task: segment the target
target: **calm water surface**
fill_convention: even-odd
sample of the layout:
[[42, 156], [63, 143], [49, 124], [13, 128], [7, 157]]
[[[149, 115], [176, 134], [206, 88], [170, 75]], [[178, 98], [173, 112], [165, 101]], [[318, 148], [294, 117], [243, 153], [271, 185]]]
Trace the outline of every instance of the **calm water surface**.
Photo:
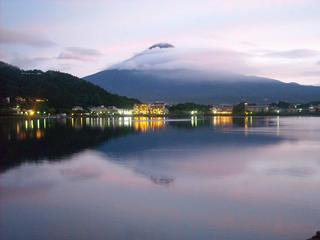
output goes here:
[[216, 117], [206, 119], [194, 118], [183, 121], [166, 121], [162, 119], [100, 118], [92, 119], [88, 118], [59, 120], [51, 119], [28, 120], [0, 119], [0, 238], [4, 240], [27, 240], [112, 239], [229, 239], [253, 240], [266, 239], [301, 240], [311, 237], [320, 227], [320, 118], [304, 117], [233, 118], [229, 117]]

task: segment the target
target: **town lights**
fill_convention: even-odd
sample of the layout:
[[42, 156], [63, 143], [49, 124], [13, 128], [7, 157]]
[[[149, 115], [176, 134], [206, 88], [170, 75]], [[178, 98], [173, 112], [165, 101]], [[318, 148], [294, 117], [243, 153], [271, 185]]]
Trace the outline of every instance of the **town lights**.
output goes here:
[[123, 115], [132, 115], [132, 110], [123, 110]]
[[193, 110], [189, 113], [191, 113], [191, 115], [196, 115], [198, 113], [197, 110]]

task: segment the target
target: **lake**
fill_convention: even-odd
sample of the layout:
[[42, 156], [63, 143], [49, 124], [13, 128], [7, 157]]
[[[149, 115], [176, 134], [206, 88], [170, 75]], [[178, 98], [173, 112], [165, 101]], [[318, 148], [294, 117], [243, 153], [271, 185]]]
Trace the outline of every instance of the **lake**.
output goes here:
[[138, 118], [84, 118], [62, 119], [0, 119], [1, 158], [0, 171], [0, 238], [4, 240], [41, 240], [98, 239], [198, 239], [257, 240], [261, 239], [304, 240], [312, 236], [320, 227], [320, 118], [312, 117], [217, 117], [207, 118], [193, 117], [189, 119]]

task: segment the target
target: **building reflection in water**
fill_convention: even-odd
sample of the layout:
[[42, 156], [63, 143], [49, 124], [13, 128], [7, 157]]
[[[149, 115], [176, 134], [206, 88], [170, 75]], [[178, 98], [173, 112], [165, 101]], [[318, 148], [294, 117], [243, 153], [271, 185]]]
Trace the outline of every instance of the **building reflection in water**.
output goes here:
[[87, 117], [85, 118], [71, 118], [70, 122], [72, 128], [79, 129], [86, 127], [97, 128], [105, 129], [106, 128], [128, 127], [131, 127], [132, 123], [132, 118], [130, 117], [121, 117], [117, 118], [109, 117], [97, 117], [93, 118]]
[[17, 140], [36, 139], [40, 139], [44, 137], [45, 135], [45, 129], [47, 126], [47, 119], [27, 119], [29, 120], [20, 121], [16, 121], [15, 123], [15, 127], [9, 128], [7, 129], [8, 133], [8, 140], [14, 139]]
[[227, 116], [216, 116], [212, 117], [212, 125], [215, 127], [227, 127], [225, 128], [238, 127], [243, 128], [245, 134], [249, 134], [250, 128], [257, 127], [261, 128], [262, 127], [268, 128], [274, 126], [271, 124], [279, 124], [279, 117], [275, 122], [273, 118], [264, 117], [262, 118], [250, 116], [239, 117]]
[[[157, 131], [168, 126], [176, 127], [175, 121], [168, 121], [163, 117], [99, 117], [97, 118], [87, 117], [77, 118], [49, 119], [46, 118], [21, 120], [11, 122], [11, 127], [6, 128], [5, 132], [8, 140], [15, 139], [19, 140], [32, 139], [41, 139], [45, 137], [47, 129], [54, 127], [57, 125], [69, 127], [74, 129], [91, 128], [98, 128], [102, 130], [108, 128], [112, 129], [121, 128], [129, 128], [139, 132]], [[242, 117], [222, 116], [215, 116], [211, 118], [202, 118], [199, 120], [197, 116], [193, 116], [189, 119], [185, 119], [186, 123], [190, 122], [184, 126], [194, 128], [212, 124], [213, 127], [229, 128], [236, 127], [240, 127], [244, 129], [244, 134], [248, 134], [251, 127], [270, 127], [269, 124], [273, 123], [276, 127], [278, 136], [280, 133], [280, 124], [279, 117], [274, 120], [267, 118], [255, 118], [251, 116]]]
[[153, 131], [161, 129], [165, 127], [165, 118], [161, 117], [135, 117], [133, 121], [133, 124], [134, 130], [141, 132]]
[[215, 116], [213, 117], [212, 118], [212, 122], [213, 126], [218, 127], [225, 127], [229, 126], [229, 127], [233, 125], [233, 117], [231, 116]]

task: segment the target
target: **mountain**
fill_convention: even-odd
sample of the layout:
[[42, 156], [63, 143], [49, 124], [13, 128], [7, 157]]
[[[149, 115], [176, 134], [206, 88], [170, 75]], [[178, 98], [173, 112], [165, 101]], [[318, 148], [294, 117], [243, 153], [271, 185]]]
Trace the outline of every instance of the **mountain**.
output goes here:
[[[165, 43], [161, 43], [151, 46], [146, 50], [126, 60], [107, 69], [83, 78], [109, 91], [119, 94], [141, 99], [140, 100], [149, 102], [159, 100], [171, 103], [184, 102], [193, 102], [205, 104], [220, 103], [235, 103], [243, 100], [261, 103], [277, 101], [302, 102], [320, 100], [320, 87], [314, 86], [306, 86], [295, 83], [285, 83], [277, 80], [260, 77], [237, 74], [237, 70], [234, 66], [239, 65], [240, 60], [234, 63], [230, 59], [230, 53], [225, 51], [212, 51], [210, 57], [204, 52], [176, 49], [173, 45]], [[200, 67], [206, 63], [210, 64], [204, 68]]]
[[68, 74], [60, 72], [52, 71], [43, 72], [39, 70], [35, 70], [25, 71], [0, 61], [0, 94], [1, 98], [8, 97], [14, 97], [19, 96], [33, 98], [44, 98], [48, 99], [48, 104], [54, 108], [70, 108], [77, 105], [84, 106], [94, 106], [99, 105], [123, 107], [130, 107], [135, 103], [139, 102], [138, 100], [117, 95], [110, 93], [98, 86], [84, 80]]

